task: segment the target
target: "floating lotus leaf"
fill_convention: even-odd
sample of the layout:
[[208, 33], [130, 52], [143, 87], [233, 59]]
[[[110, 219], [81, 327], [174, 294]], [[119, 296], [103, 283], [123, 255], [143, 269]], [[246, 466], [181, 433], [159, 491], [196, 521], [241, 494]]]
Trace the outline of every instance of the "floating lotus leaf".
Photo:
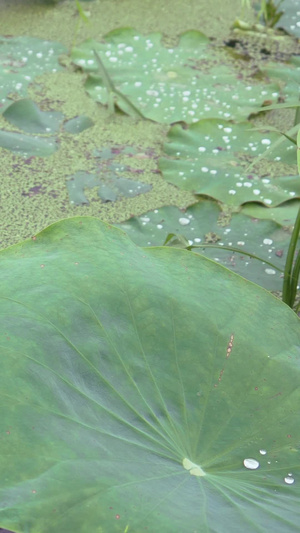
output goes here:
[[[166, 207], [155, 210], [138, 217], [134, 217], [118, 226], [126, 232], [134, 242], [140, 246], [155, 246], [162, 245], [170, 233], [185, 237], [185, 243], [178, 242], [178, 246], [194, 245], [198, 246], [206, 244], [214, 245], [220, 248], [194, 248], [193, 251], [200, 253], [216, 261], [249, 280], [259, 284], [269, 290], [278, 291], [282, 290], [282, 272], [284, 268], [291, 232], [271, 220], [259, 220], [254, 218], [256, 211], [246, 206], [244, 212], [248, 214], [234, 213], [231, 217], [224, 214], [215, 202], [208, 200], [203, 200], [189, 208], [184, 212], [175, 207]], [[276, 266], [279, 270], [274, 267], [248, 256], [245, 252], [255, 255]], [[223, 250], [223, 246], [236, 248], [240, 252]], [[270, 211], [261, 206], [261, 210]]]
[[[63, 113], [55, 111], [41, 111], [37, 105], [31, 100], [27, 99], [23, 99], [15, 102], [6, 108], [3, 114], [4, 118], [13, 125], [26, 132], [30, 133], [43, 134], [56, 133], [59, 131], [63, 118]], [[57, 150], [58, 146], [55, 138], [47, 136], [26, 135], [15, 132], [0, 130], [0, 146], [27, 157], [34, 156], [49, 156]], [[71, 133], [76, 134], [93, 125], [93, 121], [87, 117], [82, 116], [71, 119], [65, 123], [64, 128]]]
[[[261, 68], [262, 72], [268, 76], [275, 79], [277, 78], [285, 87], [286, 96], [283, 102], [287, 104], [292, 103], [299, 103], [299, 95], [300, 97], [299, 84], [300, 58], [298, 56], [294, 56], [286, 63], [279, 62], [273, 63], [268, 63], [266, 66]], [[274, 104], [277, 102], [275, 100]]]
[[24, 36], [18, 37], [6, 37], [0, 36], [1, 53], [0, 62], [0, 75], [1, 79], [0, 96], [2, 103], [7, 97], [11, 93], [19, 95], [19, 97], [26, 96], [28, 85], [33, 81], [35, 77], [47, 72], [55, 72], [63, 68], [58, 62], [58, 58], [60, 54], [66, 53], [66, 49], [62, 44], [41, 39]]
[[32, 100], [26, 99], [22, 99], [13, 103], [4, 111], [3, 116], [12, 124], [29, 133], [43, 134], [56, 132], [59, 130], [60, 124], [63, 118], [63, 114], [56, 111], [41, 111], [37, 105]]
[[58, 146], [55, 139], [56, 138], [48, 137], [45, 138], [36, 136], [32, 136], [15, 132], [0, 130], [0, 147], [4, 148], [13, 152], [15, 152], [27, 158], [31, 156], [38, 156], [43, 157], [48, 156], [52, 154], [57, 150]]
[[300, 17], [299, 0], [284, 0], [282, 4], [280, 4], [280, 10], [283, 11], [283, 14], [279, 21], [278, 26], [282, 27], [289, 33], [296, 36], [296, 37], [300, 38]]
[[246, 74], [245, 65], [241, 68], [232, 58], [225, 47], [214, 47], [205, 35], [196, 31], [190, 31], [181, 35], [178, 47], [167, 48], [161, 43], [162, 35], [157, 33], [145, 36], [132, 29], [121, 29], [110, 32], [102, 43], [92, 40], [86, 41], [72, 50], [71, 55], [74, 63], [91, 74], [86, 83], [86, 90], [97, 101], [107, 105], [108, 99], [106, 86], [98, 71], [98, 64], [94, 52], [96, 50], [114, 84], [134, 105], [146, 117], [159, 122], [170, 123], [181, 120], [191, 123], [205, 117], [215, 117], [244, 120], [252, 112], [256, 112], [264, 100], [279, 96], [278, 86], [255, 78], [253, 72]]
[[[257, 131], [251, 131], [251, 124], [247, 122], [237, 124], [215, 119], [207, 119], [191, 125], [186, 129], [180, 125], [176, 125], [170, 129], [164, 149], [166, 157], [160, 159], [159, 166], [165, 179], [183, 189], [190, 190], [198, 194], [212, 197], [228, 205], [238, 206], [247, 202], [257, 201], [267, 206], [274, 206], [293, 198], [300, 198], [300, 179], [292, 174], [297, 172], [296, 161], [296, 147], [287, 140], [274, 152], [270, 153], [270, 158], [265, 165], [261, 160], [254, 169], [247, 171], [251, 163], [271, 145], [272, 141], [278, 140], [278, 134], [272, 132], [264, 133]], [[289, 168], [291, 176], [280, 177], [279, 170], [282, 163], [286, 163], [285, 170]], [[278, 176], [272, 177], [272, 172]]]
[[73, 134], [77, 134], [93, 126], [94, 124], [93, 120], [89, 117], [83, 115], [81, 116], [75, 117], [65, 122], [63, 127], [66, 132]]
[[249, 203], [242, 207], [241, 212], [253, 218], [271, 220], [284, 227], [290, 227], [294, 224], [300, 205], [300, 201], [291, 201], [287, 203], [273, 208], [268, 208], [261, 206], [257, 204], [253, 204]]
[[95, 219], [78, 217], [54, 224], [35, 237], [1, 252], [0, 292], [1, 336], [1, 453], [0, 526], [19, 532], [49, 533], [52, 529], [65, 533], [108, 532], [112, 533], [139, 532], [258, 533], [264, 528], [275, 533], [298, 532], [300, 519], [299, 416], [299, 376], [300, 340], [299, 319], [288, 307], [264, 290], [205, 258], [187, 251], [169, 248], [139, 248], [122, 232]]

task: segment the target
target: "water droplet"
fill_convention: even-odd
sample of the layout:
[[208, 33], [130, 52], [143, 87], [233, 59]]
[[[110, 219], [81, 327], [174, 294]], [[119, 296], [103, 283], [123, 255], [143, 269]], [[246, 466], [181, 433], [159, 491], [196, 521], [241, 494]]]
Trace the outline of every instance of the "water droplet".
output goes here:
[[284, 479], [285, 483], [290, 485], [294, 483], [295, 481], [295, 480], [290, 472]]
[[273, 240], [271, 239], [265, 238], [263, 241], [264, 245], [265, 244], [271, 245], [273, 242]]
[[188, 225], [190, 223], [190, 219], [182, 217], [182, 218], [179, 219], [179, 223], [182, 225]]
[[252, 458], [246, 458], [248, 459], [244, 459], [243, 463], [246, 468], [251, 470], [255, 470], [256, 469], [260, 466], [258, 461]]
[[262, 455], [266, 455], [267, 453], [267, 451], [263, 449], [259, 450], [259, 453]]
[[266, 274], [271, 275], [275, 275], [276, 273], [276, 271], [275, 270], [270, 268], [266, 268], [265, 270]]

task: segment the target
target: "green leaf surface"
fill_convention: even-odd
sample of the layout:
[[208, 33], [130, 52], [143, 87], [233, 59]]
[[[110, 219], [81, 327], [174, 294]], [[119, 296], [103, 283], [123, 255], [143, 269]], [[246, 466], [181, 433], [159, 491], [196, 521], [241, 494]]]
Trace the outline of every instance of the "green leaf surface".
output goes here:
[[[146, 213], [139, 217], [133, 217], [129, 220], [116, 226], [124, 230], [138, 246], [153, 246], [162, 245], [169, 234], [176, 234], [176, 240], [171, 244], [182, 248], [189, 245], [200, 246], [207, 244], [214, 244], [216, 248], [202, 247], [192, 251], [204, 255], [235, 272], [269, 290], [282, 291], [282, 273], [284, 269], [287, 251], [291, 235], [290, 231], [282, 228], [273, 220], [259, 220], [253, 216], [257, 213], [245, 210], [240, 213], [234, 213], [231, 217], [221, 212], [217, 204], [209, 200], [202, 200], [183, 212], [175, 207], [165, 207]], [[267, 263], [249, 257], [246, 252], [254, 255], [266, 261]], [[224, 247], [229, 247], [240, 250], [238, 252], [225, 250]], [[269, 262], [276, 266], [279, 270], [268, 264]], [[184, 237], [184, 241], [178, 237]]]
[[63, 114], [56, 111], [41, 111], [35, 103], [29, 99], [23, 99], [15, 102], [5, 109], [3, 115], [7, 121], [20, 129], [30, 133], [44, 134], [57, 132], [60, 128], [60, 124], [63, 118]]
[[23, 156], [27, 158], [33, 156], [39, 156], [43, 157], [48, 156], [54, 153], [58, 147], [55, 138], [49, 137], [44, 138], [42, 137], [32, 136], [15, 132], [0, 130], [0, 147], [4, 148], [11, 151]]
[[71, 56], [75, 64], [91, 74], [85, 85], [87, 92], [97, 101], [108, 104], [106, 76], [100, 74], [94, 51], [98, 54], [113, 83], [135, 106], [146, 117], [159, 122], [168, 123], [183, 120], [189, 123], [208, 117], [216, 117], [241, 120], [247, 118], [249, 114], [257, 111], [265, 99], [278, 95], [279, 85], [270, 83], [267, 79], [262, 82], [253, 76], [253, 72], [247, 72], [245, 65], [241, 68], [232, 58], [226, 47], [214, 47], [205, 35], [197, 31], [189, 31], [181, 35], [178, 46], [169, 49], [162, 44], [162, 35], [157, 33], [145, 36], [132, 29], [120, 29], [109, 33], [105, 38], [105, 42], [86, 41], [72, 50]]
[[300, 177], [300, 124], [299, 126], [299, 130], [297, 136], [297, 163], [299, 175], [299, 179]]
[[59, 55], [68, 52], [62, 44], [41, 39], [26, 36], [16, 37], [8, 37], [0, 36], [1, 53], [0, 62], [0, 75], [1, 79], [0, 96], [2, 102], [8, 101], [9, 94], [16, 94], [20, 97], [26, 96], [28, 85], [33, 82], [34, 78], [46, 72], [55, 72], [63, 69], [58, 61]]
[[[67, 179], [66, 183], [71, 203], [76, 205], [89, 204], [84, 191], [86, 189], [91, 189], [97, 187], [98, 196], [105, 202], [113, 202], [120, 196], [129, 197], [133, 197], [150, 191], [152, 187], [151, 185], [118, 176], [110, 166], [111, 173], [105, 175], [88, 173], [80, 171]], [[119, 172], [122, 171], [122, 167], [117, 167]]]
[[257, 204], [251, 203], [244, 205], [241, 209], [241, 213], [245, 214], [253, 218], [268, 220], [271, 220], [282, 226], [286, 227], [290, 227], [294, 224], [300, 205], [300, 201], [291, 201], [287, 203], [273, 208], [267, 208]]
[[118, 532], [180, 533], [184, 531], [249, 533], [262, 532], [262, 525], [274, 533], [297, 532], [300, 518], [299, 419], [299, 319], [290, 309], [265, 291], [203, 257], [191, 252], [169, 248], [138, 248], [124, 233], [95, 219], [78, 217], [54, 224], [32, 239], [1, 252], [1, 401], [1, 526], [23, 533], [47, 533], [54, 529], [65, 533]]
[[296, 149], [286, 138], [277, 151], [272, 153], [270, 160], [262, 160], [249, 173], [246, 168], [278, 138], [278, 134], [272, 132], [264, 133], [257, 131], [251, 131], [251, 123], [247, 122], [236, 124], [226, 121], [214, 119], [204, 119], [183, 129], [181, 125], [172, 126], [168, 134], [168, 141], [164, 147], [165, 157], [160, 159], [159, 166], [164, 178], [182, 189], [190, 190], [196, 193], [212, 197], [227, 205], [238, 206], [247, 202], [259, 202], [267, 206], [273, 206], [278, 205], [292, 198], [300, 198], [300, 182], [297, 176], [288, 175], [280, 176], [283, 163], [286, 174], [288, 169], [291, 174], [295, 173]]
[[278, 25], [283, 28], [289, 33], [296, 36], [296, 37], [300, 38], [300, 15], [299, 4], [298, 0], [284, 0], [280, 7], [283, 11], [283, 15]]
[[93, 120], [89, 117], [84, 115], [82, 115], [73, 118], [65, 122], [63, 126], [63, 129], [69, 133], [73, 134], [77, 134], [93, 126], [94, 124]]
[[261, 70], [265, 75], [269, 76], [274, 79], [279, 79], [284, 86], [285, 102], [286, 104], [291, 103], [299, 103], [299, 95], [300, 91], [299, 86], [299, 81], [300, 59], [298, 56], [293, 56], [289, 61], [285, 63], [279, 62], [273, 63], [271, 62], [264, 67], [261, 68]]

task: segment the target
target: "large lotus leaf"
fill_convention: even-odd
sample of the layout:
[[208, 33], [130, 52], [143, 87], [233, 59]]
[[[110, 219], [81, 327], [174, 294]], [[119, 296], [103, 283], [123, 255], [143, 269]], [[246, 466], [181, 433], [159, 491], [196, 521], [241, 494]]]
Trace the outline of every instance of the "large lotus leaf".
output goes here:
[[0, 60], [0, 75], [1, 79], [0, 96], [3, 103], [11, 92], [20, 96], [25, 96], [27, 92], [27, 88], [36, 76], [43, 74], [45, 72], [56, 72], [62, 68], [58, 62], [58, 58], [60, 54], [66, 53], [66, 49], [62, 44], [41, 39], [24, 36], [18, 37], [6, 37], [0, 36], [1, 53]]
[[264, 100], [278, 96], [278, 86], [255, 78], [252, 71], [247, 73], [246, 68], [235, 63], [225, 47], [213, 47], [206, 36], [196, 31], [190, 31], [181, 35], [178, 46], [174, 48], [167, 48], [161, 43], [162, 35], [157, 33], [145, 36], [132, 29], [120, 29], [107, 34], [104, 42], [86, 41], [72, 50], [71, 55], [74, 63], [91, 74], [86, 83], [86, 89], [93, 98], [103, 104], [107, 104], [107, 91], [100, 73], [97, 77], [98, 65], [93, 49], [97, 51], [108, 73], [116, 87], [147, 117], [158, 122], [170, 123], [181, 120], [188, 122], [195, 122], [201, 118], [214, 117], [237, 119], [245, 119], [249, 114], [258, 110]]
[[4, 111], [3, 116], [13, 125], [29, 133], [43, 134], [56, 132], [59, 130], [60, 124], [63, 118], [63, 114], [56, 111], [41, 111], [37, 105], [31, 99], [22, 99], [13, 103]]
[[[281, 291], [283, 281], [282, 276], [291, 235], [290, 231], [282, 228], [272, 220], [258, 220], [253, 213], [245, 211], [250, 217], [240, 213], [234, 213], [231, 218], [222, 213], [216, 203], [209, 200], [203, 200], [188, 208], [184, 213], [175, 207], [166, 207], [155, 210], [138, 217], [134, 217], [118, 226], [126, 232], [134, 242], [140, 246], [153, 246], [162, 245], [169, 234], [181, 235], [192, 245], [200, 246], [204, 244], [213, 245], [220, 248], [199, 248], [199, 252], [216, 261], [249, 280], [259, 284], [268, 290]], [[264, 263], [245, 254], [245, 252], [255, 255], [268, 262]], [[239, 250], [239, 252], [224, 250], [224, 246]], [[276, 269], [268, 263], [275, 265]]]
[[289, 176], [272, 178], [270, 174], [278, 174], [285, 162], [285, 171], [290, 169], [290, 174], [296, 173], [296, 147], [287, 140], [274, 152], [270, 153], [270, 159], [264, 161], [267, 165], [260, 161], [252, 170], [246, 171], [250, 164], [270, 146], [272, 142], [278, 139], [278, 134], [273, 132], [263, 133], [259, 131], [251, 130], [251, 124], [247, 122], [236, 124], [215, 119], [204, 119], [184, 129], [181, 125], [175, 125], [170, 129], [164, 149], [167, 157], [160, 158], [159, 165], [165, 179], [181, 188], [212, 197], [228, 205], [238, 206], [247, 202], [257, 201], [269, 206], [276, 205], [295, 197], [300, 197], [300, 182], [298, 176]]
[[1, 526], [23, 533], [47, 533], [54, 530], [66, 533], [107, 532], [157, 533], [260, 532], [263, 528], [277, 533], [298, 531], [300, 518], [299, 419], [299, 353], [300, 338], [299, 319], [289, 308], [264, 290], [197, 254], [172, 248], [139, 248], [122, 232], [95, 219], [77, 217], [52, 225], [33, 239], [1, 251], [1, 456]]
[[45, 137], [32, 136], [15, 132], [0, 130], [0, 147], [4, 148], [11, 151], [15, 152], [26, 157], [35, 156], [39, 156], [43, 157], [48, 156], [52, 154], [56, 151], [58, 147], [54, 138], [50, 137], [43, 138]]

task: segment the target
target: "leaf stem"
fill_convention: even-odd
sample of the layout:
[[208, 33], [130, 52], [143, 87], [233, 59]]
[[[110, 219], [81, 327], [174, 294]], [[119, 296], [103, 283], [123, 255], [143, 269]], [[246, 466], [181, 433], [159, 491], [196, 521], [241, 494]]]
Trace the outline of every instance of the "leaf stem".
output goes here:
[[[296, 108], [296, 110], [294, 122], [294, 126], [299, 125], [300, 121], [300, 106]], [[299, 99], [300, 101], [300, 97], [299, 95]]]
[[[292, 297], [292, 288], [294, 288], [294, 274], [292, 274], [293, 266], [293, 262], [295, 254], [296, 247], [299, 236], [300, 228], [300, 208], [299, 208], [297, 216], [289, 245], [286, 261], [284, 273], [283, 290], [282, 299], [285, 303], [291, 307], [293, 306]], [[298, 257], [297, 262], [298, 264]]]
[[300, 267], [300, 252], [298, 251], [297, 257], [295, 263], [292, 273], [290, 288], [290, 306], [293, 308], [295, 302], [299, 277]]
[[204, 245], [191, 245], [186, 247], [187, 250], [191, 250], [194, 248], [215, 248], [220, 250], [221, 249], [249, 256], [250, 257], [258, 260], [264, 263], [281, 272], [285, 272], [284, 271], [272, 263], [266, 260], [255, 255], [240, 249], [225, 246], [206, 244], [202, 244]]

